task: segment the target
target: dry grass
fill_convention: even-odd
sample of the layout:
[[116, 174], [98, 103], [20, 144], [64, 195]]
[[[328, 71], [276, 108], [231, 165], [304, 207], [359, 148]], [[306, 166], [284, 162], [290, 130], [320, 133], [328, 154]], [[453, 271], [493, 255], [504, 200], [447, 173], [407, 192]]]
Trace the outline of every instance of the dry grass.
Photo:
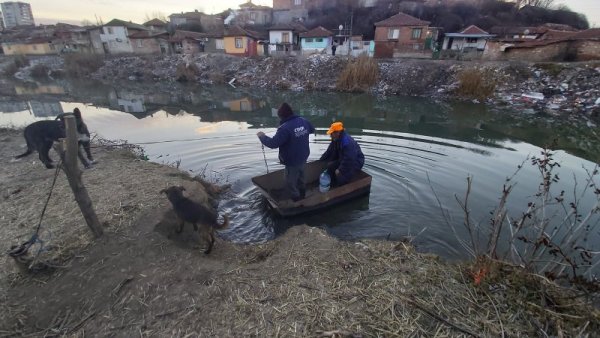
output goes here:
[[339, 76], [337, 80], [336, 87], [339, 91], [360, 92], [368, 91], [377, 81], [379, 71], [377, 61], [364, 55], [362, 55], [356, 59], [349, 62]]
[[[222, 337], [255, 336], [325, 337], [492, 336], [584, 335], [599, 331], [600, 316], [583, 295], [561, 288], [541, 277], [533, 276], [513, 267], [479, 260], [475, 265], [459, 266], [442, 262], [436, 256], [417, 253], [409, 243], [368, 240], [356, 243], [336, 240], [320, 229], [297, 225], [276, 240], [260, 245], [240, 245], [219, 241], [209, 257], [195, 250], [180, 246], [155, 230], [164, 221], [164, 208], [169, 204], [157, 192], [166, 185], [179, 184], [187, 178], [175, 169], [139, 160], [140, 154], [103, 147], [93, 149], [100, 162], [94, 169], [83, 174], [100, 219], [105, 221], [107, 239], [94, 243], [72, 199], [66, 179], [59, 176], [43, 228], [51, 230], [53, 250], [43, 255], [62, 252], [77, 257], [53, 275], [20, 275], [4, 269], [0, 279], [0, 298], [5, 305], [0, 313], [0, 336], [83, 336], [90, 333], [100, 336], [215, 336]], [[0, 230], [0, 242], [7, 245], [30, 235], [48, 191], [53, 171], [44, 169], [37, 159], [8, 162], [0, 169], [1, 189], [0, 210], [4, 226]], [[2, 159], [17, 151], [15, 140], [21, 133], [8, 131], [0, 135]], [[4, 255], [0, 264], [10, 266]]]
[[71, 54], [65, 54], [64, 59], [65, 69], [67, 76], [74, 77], [86, 76], [93, 73], [100, 68], [104, 64], [104, 60], [103, 56], [96, 54], [86, 54], [75, 53]]
[[194, 63], [189, 63], [187, 66], [186, 63], [181, 63], [177, 65], [175, 77], [177, 81], [184, 82], [192, 82], [196, 81], [196, 77], [200, 74], [200, 72], [198, 68]]
[[470, 98], [484, 100], [492, 96], [494, 93], [497, 83], [495, 76], [490, 70], [470, 69], [465, 69], [457, 75], [459, 83], [458, 87], [456, 90], [456, 94], [465, 98]]

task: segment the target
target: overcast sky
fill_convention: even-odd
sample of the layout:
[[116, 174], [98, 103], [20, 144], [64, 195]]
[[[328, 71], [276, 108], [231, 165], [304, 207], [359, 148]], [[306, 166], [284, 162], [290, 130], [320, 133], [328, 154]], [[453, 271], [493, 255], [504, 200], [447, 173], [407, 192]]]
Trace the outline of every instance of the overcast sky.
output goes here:
[[[97, 18], [107, 22], [114, 18], [141, 23], [148, 17], [154, 17], [157, 12], [167, 16], [173, 13], [197, 10], [209, 13], [217, 13], [229, 8], [238, 8], [239, 4], [247, 2], [243, 0], [177, 0], [172, 2], [163, 0], [28, 0], [20, 0], [30, 3], [36, 23], [54, 23], [58, 21], [80, 24], [84, 19], [95, 23]], [[571, 10], [585, 14], [591, 26], [600, 27], [600, 0], [556, 0], [556, 3], [566, 4]], [[272, 0], [253, 0], [254, 4], [272, 6]]]

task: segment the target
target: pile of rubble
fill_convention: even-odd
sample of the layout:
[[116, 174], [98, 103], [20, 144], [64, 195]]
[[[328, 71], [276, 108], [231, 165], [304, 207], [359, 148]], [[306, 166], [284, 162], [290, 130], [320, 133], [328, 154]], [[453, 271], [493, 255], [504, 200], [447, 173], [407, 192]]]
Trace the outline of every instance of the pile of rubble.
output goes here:
[[530, 74], [529, 78], [523, 81], [514, 83], [513, 86], [504, 86], [498, 89], [496, 95], [496, 101], [515, 107], [520, 107], [528, 112], [543, 113], [551, 115], [583, 115], [595, 118], [600, 117], [600, 67], [593, 64], [537, 64], [529, 67]]

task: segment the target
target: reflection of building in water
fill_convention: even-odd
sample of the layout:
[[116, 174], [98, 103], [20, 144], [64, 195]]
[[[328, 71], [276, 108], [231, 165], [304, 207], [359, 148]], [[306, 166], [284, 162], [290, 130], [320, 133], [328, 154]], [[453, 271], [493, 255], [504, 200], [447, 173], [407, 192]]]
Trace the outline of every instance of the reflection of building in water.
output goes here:
[[125, 112], [132, 113], [141, 113], [146, 112], [146, 108], [144, 102], [144, 96], [136, 94], [128, 93], [122, 93], [118, 94], [115, 92], [111, 92], [109, 95], [109, 99], [111, 108], [120, 110]]
[[7, 113], [12, 113], [30, 110], [28, 105], [27, 102], [23, 101], [9, 101], [7, 102], [0, 102], [0, 112]]
[[36, 85], [38, 86], [31, 87], [19, 86], [15, 86], [15, 91], [17, 95], [24, 95], [47, 94], [65, 94], [65, 91], [63, 87], [56, 85]]
[[230, 109], [230, 111], [238, 112], [241, 111], [253, 111], [266, 106], [266, 103], [263, 101], [259, 101], [248, 98], [243, 98], [236, 100], [223, 102], [223, 106]]
[[39, 117], [50, 117], [57, 116], [64, 112], [60, 103], [61, 102], [48, 102], [30, 101], [29, 104], [31, 110], [34, 116]]

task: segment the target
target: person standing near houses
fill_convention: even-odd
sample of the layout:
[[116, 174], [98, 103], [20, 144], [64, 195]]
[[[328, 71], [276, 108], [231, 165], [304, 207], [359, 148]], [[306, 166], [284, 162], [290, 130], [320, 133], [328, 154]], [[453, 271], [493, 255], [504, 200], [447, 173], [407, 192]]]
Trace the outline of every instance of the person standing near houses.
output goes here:
[[330, 127], [326, 134], [330, 135], [332, 140], [327, 149], [320, 158], [321, 161], [327, 161], [327, 171], [330, 177], [333, 186], [340, 186], [350, 182], [363, 167], [365, 159], [363, 154], [359, 145], [351, 136], [346, 133], [342, 122], [334, 122]]
[[313, 125], [305, 119], [294, 114], [290, 105], [284, 102], [278, 109], [277, 114], [280, 120], [280, 125], [276, 133], [272, 138], [267, 136], [261, 130], [257, 135], [261, 143], [271, 149], [279, 148], [279, 160], [285, 167], [284, 171], [286, 183], [286, 187], [292, 200], [297, 201], [303, 199], [306, 193], [306, 189], [304, 179], [304, 168], [310, 152], [309, 143], [309, 135], [315, 132]]
[[336, 42], [333, 42], [332, 47], [331, 45], [332, 55], [335, 56], [337, 45], [336, 47]]

